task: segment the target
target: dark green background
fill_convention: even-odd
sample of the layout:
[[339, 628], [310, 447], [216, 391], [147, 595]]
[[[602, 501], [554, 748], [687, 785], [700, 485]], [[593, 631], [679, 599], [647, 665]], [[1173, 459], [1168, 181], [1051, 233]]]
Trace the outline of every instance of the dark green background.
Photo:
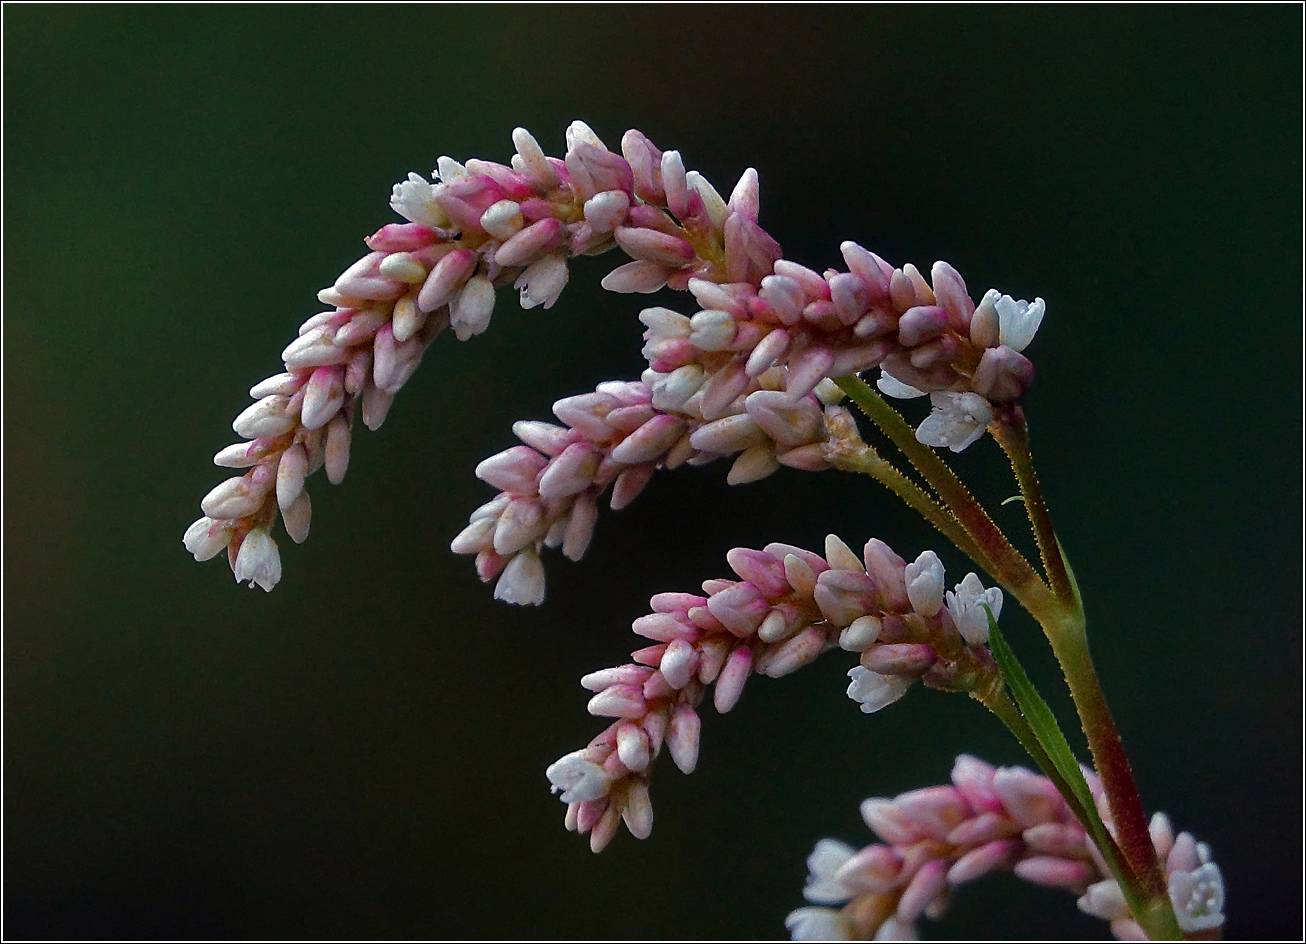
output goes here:
[[[660, 475], [631, 510], [607, 514], [583, 564], [549, 558], [549, 604], [532, 611], [498, 605], [447, 543], [491, 491], [471, 476], [475, 461], [511, 444], [510, 424], [607, 378], [638, 376], [641, 298], [606, 295], [597, 284], [614, 259], [582, 260], [554, 310], [521, 312], [504, 292], [491, 331], [464, 346], [442, 337], [378, 434], [360, 431], [342, 488], [315, 479], [313, 536], [300, 548], [283, 541], [285, 581], [270, 595], [234, 586], [224, 562], [193, 563], [179, 541], [203, 494], [223, 477], [208, 458], [234, 438], [228, 425], [335, 275], [363, 251], [360, 239], [387, 221], [390, 184], [440, 156], [508, 158], [512, 128], [525, 125], [556, 155], [569, 120], [585, 118], [611, 146], [635, 126], [727, 191], [747, 165], [760, 170], [764, 223], [793, 258], [819, 269], [838, 263], [837, 243], [852, 237], [897, 263], [949, 259], [973, 288], [1048, 299], [1048, 317], [1030, 352], [1041, 374], [1028, 400], [1039, 470], [1087, 599], [1095, 650], [1149, 809], [1161, 808], [1212, 845], [1227, 877], [1231, 937], [1294, 937], [1301, 933], [1301, 10], [1288, 7], [283, 7], [10, 7], [5, 18], [5, 806], [5, 932], [8, 937], [768, 937], [801, 901], [805, 855], [822, 835], [867, 844], [856, 801], [944, 780], [957, 751], [1020, 763], [1016, 744], [971, 701], [920, 690], [872, 718], [843, 696], [849, 658], [838, 653], [790, 679], [757, 681], [731, 716], [706, 716], [700, 770], [687, 779], [663, 761], [654, 779], [655, 833], [642, 844], [623, 834], [601, 858], [565, 830], [543, 768], [599, 731], [576, 679], [635, 648], [628, 626], [651, 594], [723, 574], [730, 546], [883, 536], [909, 558], [939, 541], [870, 482], [786, 471], [756, 486], [724, 487], [724, 465]], [[1067, 896], [996, 877], [966, 891], [935, 936], [1105, 935]], [[1006, 631], [1060, 709], [1067, 704], [1037, 631], [1012, 607]], [[997, 447], [985, 440], [960, 463], [993, 503], [1012, 493]], [[1019, 531], [1016, 503], [995, 513]]]

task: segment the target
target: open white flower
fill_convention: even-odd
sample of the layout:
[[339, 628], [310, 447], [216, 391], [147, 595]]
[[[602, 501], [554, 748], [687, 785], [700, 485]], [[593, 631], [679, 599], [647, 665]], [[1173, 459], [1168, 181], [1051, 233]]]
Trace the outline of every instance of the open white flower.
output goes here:
[[822, 907], [803, 907], [792, 912], [785, 918], [785, 925], [789, 929], [792, 941], [815, 941], [852, 940], [852, 929], [849, 921], [838, 910]]
[[1005, 345], [1018, 352], [1023, 350], [1032, 340], [1040, 325], [1045, 313], [1045, 301], [1041, 298], [1036, 298], [1033, 303], [1022, 300], [1016, 300], [1007, 295], [1003, 295], [994, 303], [999, 316], [1000, 334], [999, 344]]
[[416, 173], [410, 173], [407, 180], [394, 185], [390, 202], [392, 208], [399, 214], [412, 222], [436, 228], [448, 225], [449, 221], [434, 199], [434, 186]]
[[988, 613], [984, 607], [989, 606], [995, 621], [999, 618], [1003, 600], [1001, 588], [995, 587], [985, 589], [976, 573], [970, 573], [957, 585], [956, 590], [947, 592], [947, 607], [959, 631], [967, 643], [974, 646], [986, 643], [989, 637]]
[[548, 310], [556, 302], [568, 280], [568, 272], [565, 253], [554, 251], [528, 266], [513, 285], [519, 289], [521, 306], [527, 310], [538, 305]]
[[554, 793], [561, 792], [561, 800], [566, 803], [591, 801], [605, 796], [611, 783], [611, 779], [600, 766], [585, 758], [585, 751], [581, 750], [566, 755], [547, 768], [546, 773]]
[[807, 860], [809, 875], [803, 893], [805, 900], [818, 904], [841, 904], [853, 897], [853, 891], [835, 878], [836, 873], [852, 858], [855, 850], [851, 846], [834, 839], [826, 838], [819, 841]]
[[269, 592], [281, 579], [281, 564], [276, 544], [266, 529], [254, 528], [245, 538], [240, 547], [234, 566], [234, 576], [237, 583], [248, 583], [251, 588], [256, 585]]
[[920, 424], [915, 437], [923, 444], [938, 447], [946, 446], [955, 452], [960, 452], [979, 439], [993, 418], [991, 406], [983, 397], [973, 393], [930, 393], [933, 412]]
[[859, 703], [864, 713], [873, 713], [899, 700], [914, 680], [904, 676], [888, 676], [873, 672], [861, 666], [849, 670], [848, 675], [852, 680], [847, 691], [848, 696]]
[[877, 382], [878, 389], [885, 395], [899, 399], [910, 399], [924, 396], [925, 392], [900, 381], [881, 367], [881, 375]]
[[1209, 930], [1220, 927], [1223, 923], [1224, 892], [1222, 875], [1218, 866], [1209, 861], [1191, 872], [1174, 872], [1169, 876], [1168, 889], [1180, 928], [1189, 933]]

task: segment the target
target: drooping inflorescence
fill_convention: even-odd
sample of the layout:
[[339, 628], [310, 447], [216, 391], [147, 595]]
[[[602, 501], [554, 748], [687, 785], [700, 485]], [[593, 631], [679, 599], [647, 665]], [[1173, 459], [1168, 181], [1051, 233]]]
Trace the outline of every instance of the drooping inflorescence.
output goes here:
[[[955, 890], [988, 874], [1008, 870], [1030, 882], [1075, 893], [1082, 911], [1111, 922], [1112, 933], [1124, 940], [1146, 939], [1103, 859], [1051, 781], [1022, 767], [997, 768], [965, 754], [956, 759], [951, 784], [914, 790], [892, 799], [870, 798], [860, 806], [865, 823], [884, 841], [857, 850], [835, 839], [822, 839], [808, 858], [809, 876], [803, 895], [811, 905], [792, 912], [785, 921], [794, 940], [913, 940], [919, 917], [941, 918]], [[1167, 878], [1170, 896], [1181, 931], [1193, 933], [1219, 928], [1223, 920], [1223, 879], [1206, 846], [1185, 832], [1175, 836], [1167, 815], [1157, 812], [1150, 821], [1150, 836]], [[1111, 823], [1101, 781], [1087, 769], [1084, 774], [1105, 822]]]
[[216, 465], [249, 471], [220, 483], [201, 502], [204, 515], [185, 532], [185, 547], [201, 561], [225, 551], [237, 580], [270, 590], [282, 576], [279, 551], [271, 533], [278, 514], [293, 541], [306, 539], [312, 512], [304, 480], [323, 467], [336, 485], [348, 469], [354, 415], [376, 430], [431, 343], [448, 326], [463, 341], [488, 328], [498, 287], [515, 285], [524, 307], [552, 307], [567, 282], [567, 259], [619, 248], [633, 260], [609, 272], [602, 285], [618, 293], [689, 289], [700, 308], [686, 316], [662, 307], [643, 311], [649, 368], [639, 381], [615, 382], [554, 407], [565, 427], [518, 424], [525, 445], [486, 462], [478, 471], [504, 493], [475, 514], [454, 549], [477, 554], [482, 579], [500, 578], [497, 596], [515, 602], [541, 602], [544, 584], [537, 554], [547, 543], [579, 558], [606, 488], [617, 508], [632, 499], [653, 469], [737, 454], [730, 480], [748, 482], [784, 466], [823, 469], [818, 404], [812, 395], [822, 380], [879, 366], [899, 394], [932, 393], [937, 410], [921, 427], [922, 440], [961, 449], [981, 433], [995, 405], [1017, 401], [1033, 378], [1033, 368], [1021, 353], [1042, 318], [1042, 301], [1030, 306], [990, 291], [976, 306], [953, 267], [936, 262], [929, 282], [910, 264], [897, 268], [852, 242], [840, 247], [848, 270], [820, 273], [783, 257], [778, 243], [758, 225], [758, 174], [746, 170], [727, 200], [674, 151], [662, 152], [638, 131], [628, 131], [615, 154], [581, 121], [567, 130], [565, 158], [548, 158], [528, 131], [517, 129], [512, 164], [442, 157], [431, 181], [414, 174], [394, 187], [390, 205], [409, 222], [386, 225], [366, 240], [369, 251], [318, 296], [329, 309], [309, 318], [283, 353], [284, 370], [250, 389], [256, 401], [232, 425], [245, 440], [218, 451]]
[[701, 724], [698, 708], [711, 688], [714, 708], [724, 714], [737, 704], [749, 675], [784, 676], [807, 664], [835, 646], [860, 655], [847, 693], [869, 713], [900, 699], [915, 680], [945, 690], [970, 691], [993, 684], [997, 670], [985, 644], [989, 633], [985, 603], [996, 616], [1001, 611], [1001, 590], [983, 588], [973, 573], [945, 595], [943, 566], [929, 550], [909, 565], [877, 538], [867, 542], [861, 558], [833, 534], [827, 538], [824, 557], [786, 544], [770, 544], [760, 551], [736, 547], [727, 558], [739, 579], [706, 580], [700, 593], [662, 593], [651, 598], [652, 613], [635, 620], [631, 630], [654, 643], [632, 653], [632, 663], [585, 675], [581, 685], [596, 693], [589, 703], [590, 714], [617, 719], [584, 748], [562, 757], [547, 772], [554, 789], [567, 804], [566, 826], [591, 835], [591, 846], [597, 853], [610, 842], [623, 819], [632, 835], [645, 839], [653, 826], [648, 784], [652, 764], [665, 744], [675, 764], [686, 774], [697, 765]]

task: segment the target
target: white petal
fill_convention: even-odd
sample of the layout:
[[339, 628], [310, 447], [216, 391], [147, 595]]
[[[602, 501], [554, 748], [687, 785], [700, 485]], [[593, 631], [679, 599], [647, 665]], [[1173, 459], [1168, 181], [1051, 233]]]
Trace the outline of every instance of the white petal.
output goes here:
[[1032, 340], [1040, 325], [1044, 315], [1046, 306], [1043, 298], [1038, 298], [1032, 303], [1022, 300], [1014, 300], [1005, 294], [994, 303], [999, 316], [1000, 332], [1000, 342], [1018, 352], [1023, 350]]
[[901, 399], [909, 399], [924, 396], [926, 392], [901, 382], [882, 369], [880, 377], [877, 381], [877, 386], [880, 391], [888, 396]]
[[552, 785], [551, 790], [555, 793], [561, 792], [561, 800], [566, 803], [591, 801], [606, 795], [611, 782], [601, 767], [586, 759], [583, 751], [577, 751], [563, 757], [550, 766], [545, 772]]

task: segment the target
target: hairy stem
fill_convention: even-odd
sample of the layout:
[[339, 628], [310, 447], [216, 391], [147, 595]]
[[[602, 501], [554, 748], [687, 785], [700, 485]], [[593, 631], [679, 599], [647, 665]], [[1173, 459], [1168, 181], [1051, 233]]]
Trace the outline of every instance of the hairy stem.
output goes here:
[[1043, 497], [1037, 476], [1033, 467], [1026, 422], [1022, 409], [1017, 406], [1004, 411], [994, 429], [994, 437], [1009, 458], [1024, 500], [1025, 506], [1052, 592], [1063, 604], [1072, 601], [1071, 585], [1063, 555], [1053, 532], [1049, 511]]
[[917, 440], [913, 428], [881, 397], [864, 381], [854, 375], [834, 379], [836, 383], [910, 461], [983, 553], [983, 558], [973, 558], [1024, 603], [1038, 601], [1046, 596], [1047, 589], [1039, 576], [935, 451]]

